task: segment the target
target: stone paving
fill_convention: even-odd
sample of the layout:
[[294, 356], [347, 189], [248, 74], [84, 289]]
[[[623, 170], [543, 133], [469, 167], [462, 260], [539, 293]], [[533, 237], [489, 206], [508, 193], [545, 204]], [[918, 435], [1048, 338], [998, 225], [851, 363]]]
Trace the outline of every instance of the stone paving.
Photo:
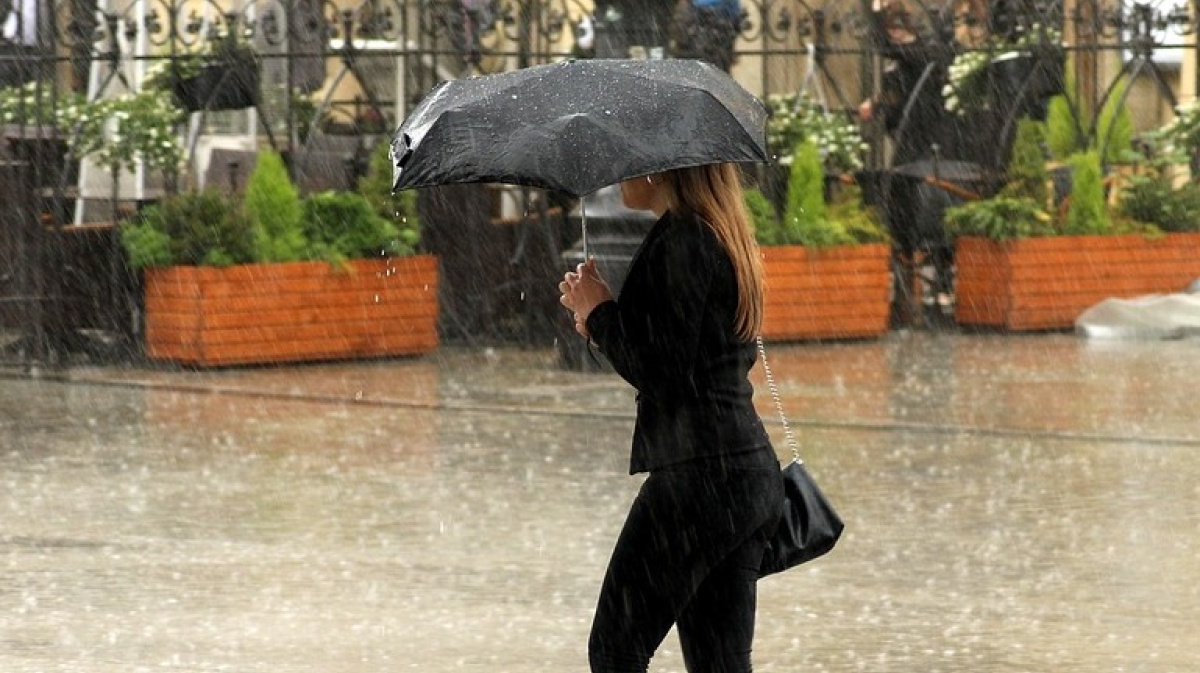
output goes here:
[[[60, 377], [0, 376], [0, 669], [7, 672], [252, 671], [586, 671], [585, 645], [594, 594], [625, 509], [641, 480], [625, 474], [633, 395], [615, 375], [561, 371], [551, 350], [445, 348], [421, 359], [198, 372], [153, 368], [77, 368]], [[1193, 627], [1199, 618], [1200, 422], [1195, 421], [1195, 381], [1200, 379], [1200, 342], [1088, 342], [1069, 335], [1005, 336], [897, 332], [870, 343], [767, 347], [780, 392], [810, 465], [847, 519], [847, 536], [829, 557], [761, 584], [756, 671], [975, 671], [1172, 672], [1194, 668]], [[683, 673], [673, 635], [650, 670]], [[770, 396], [757, 371], [760, 408], [784, 454]]]

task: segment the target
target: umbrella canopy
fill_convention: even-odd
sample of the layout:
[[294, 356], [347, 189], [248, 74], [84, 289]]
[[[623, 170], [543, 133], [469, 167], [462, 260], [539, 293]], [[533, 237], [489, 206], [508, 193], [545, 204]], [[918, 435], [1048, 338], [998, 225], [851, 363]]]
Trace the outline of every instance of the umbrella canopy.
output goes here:
[[725, 73], [706, 63], [687, 59], [651, 60], [589, 59], [536, 66], [505, 73], [444, 82], [432, 91], [404, 121], [392, 142], [396, 190], [454, 183], [497, 182], [550, 189], [579, 197], [629, 178], [700, 164], [767, 161], [765, 124], [767, 113], [761, 102]]

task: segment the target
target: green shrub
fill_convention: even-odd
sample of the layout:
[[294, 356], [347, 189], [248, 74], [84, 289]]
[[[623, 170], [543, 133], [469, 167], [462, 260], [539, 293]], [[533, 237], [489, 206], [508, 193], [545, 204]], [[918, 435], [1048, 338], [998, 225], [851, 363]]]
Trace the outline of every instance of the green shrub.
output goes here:
[[1200, 232], [1200, 185], [1189, 183], [1177, 189], [1165, 178], [1135, 176], [1121, 193], [1118, 213], [1133, 220], [1155, 226], [1165, 232]]
[[259, 153], [256, 165], [248, 179], [243, 204], [253, 230], [257, 262], [284, 262], [304, 259], [307, 255], [307, 245], [301, 225], [302, 205], [297, 189], [292, 183], [280, 155], [271, 149]]
[[857, 187], [845, 186], [839, 189], [831, 203], [825, 202], [825, 179], [821, 161], [814, 145], [803, 141], [795, 150], [791, 167], [785, 214], [781, 221], [769, 199], [758, 189], [746, 189], [744, 201], [759, 244], [764, 246], [781, 245], [800, 245], [813, 248], [823, 248], [864, 243], [886, 242], [889, 237], [876, 212], [863, 205], [861, 192]]
[[1052, 219], [1036, 201], [1026, 197], [997, 196], [993, 198], [969, 202], [946, 209], [944, 216], [945, 231], [953, 236], [974, 236], [1000, 241], [1055, 234]]
[[130, 266], [136, 269], [171, 266], [175, 261], [170, 248], [170, 238], [163, 232], [152, 226], [146, 226], [144, 220], [136, 223], [123, 226], [120, 231], [122, 244], [127, 254]]
[[421, 223], [417, 211], [417, 196], [415, 190], [406, 190], [396, 194], [392, 193], [393, 177], [393, 165], [390, 153], [390, 145], [386, 140], [378, 144], [371, 156], [366, 173], [357, 184], [357, 192], [365, 197], [376, 214], [394, 225], [397, 231], [396, 237], [403, 247], [411, 252], [401, 254], [410, 254], [419, 248]]
[[1072, 99], [1060, 94], [1051, 98], [1047, 106], [1046, 127], [1046, 144], [1052, 156], [1059, 159], [1064, 159], [1086, 145], [1086, 137], [1073, 107]]
[[890, 236], [877, 209], [864, 206], [860, 187], [843, 185], [827, 208], [829, 220], [838, 223], [853, 243], [861, 244], [884, 243], [890, 241]]
[[397, 228], [375, 212], [365, 197], [360, 194], [330, 191], [309, 196], [304, 202], [302, 222], [303, 230], [313, 250], [335, 261], [356, 258], [365, 258], [384, 254], [393, 255], [411, 254], [411, 249], [397, 241]]
[[1043, 206], [1049, 202], [1050, 194], [1048, 185], [1049, 177], [1045, 164], [1043, 145], [1045, 138], [1045, 124], [1027, 118], [1019, 120], [1010, 158], [1008, 172], [1008, 182], [1003, 191], [1005, 195], [1017, 198], [1027, 198]]
[[829, 218], [824, 196], [824, 173], [823, 166], [817, 147], [809, 141], [803, 141], [796, 147], [790, 172], [785, 210], [779, 238], [779, 244], [795, 244], [813, 248], [825, 248], [855, 243], [840, 223]]
[[183, 192], [145, 209], [135, 222], [123, 226], [121, 232], [122, 243], [134, 268], [177, 265], [197, 265], [224, 266], [255, 261], [256, 248], [250, 225], [245, 215], [232, 201], [214, 190]]
[[[1069, 62], [1066, 69], [1067, 77], [1063, 87], [1066, 93], [1052, 97], [1048, 105], [1046, 124], [1046, 143], [1053, 157], [1067, 161], [1072, 155], [1097, 147], [1102, 147], [1104, 164], [1122, 163], [1132, 158], [1134, 130], [1133, 121], [1127, 105], [1122, 99], [1129, 85], [1128, 78], [1123, 77], [1113, 88], [1097, 117], [1089, 106], [1077, 98], [1072, 66]], [[1088, 137], [1094, 123], [1094, 137]]]
[[1095, 150], [1072, 155], [1069, 161], [1072, 171], [1071, 199], [1063, 233], [1070, 235], [1088, 235], [1112, 233], [1112, 224], [1108, 216], [1099, 155]]
[[1132, 118], [1127, 105], [1123, 100], [1130, 84], [1127, 77], [1122, 76], [1117, 84], [1113, 87], [1098, 116], [1096, 146], [1101, 150], [1103, 162], [1106, 165], [1129, 162], [1133, 151], [1133, 141], [1135, 130]]
[[744, 191], [744, 201], [747, 213], [754, 229], [757, 242], [763, 246], [779, 245], [780, 229], [777, 215], [774, 206], [761, 190], [756, 188], [751, 188]]

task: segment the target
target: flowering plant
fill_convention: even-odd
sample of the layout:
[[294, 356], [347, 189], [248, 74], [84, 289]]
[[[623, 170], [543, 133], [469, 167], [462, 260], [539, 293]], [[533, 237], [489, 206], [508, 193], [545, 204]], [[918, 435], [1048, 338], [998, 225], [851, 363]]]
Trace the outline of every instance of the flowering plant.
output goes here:
[[184, 151], [175, 129], [185, 118], [167, 92], [145, 88], [141, 93], [109, 101], [100, 101], [96, 104], [102, 107], [108, 120], [87, 150], [86, 154], [93, 154], [97, 163], [114, 170], [134, 170], [139, 162], [146, 168], [173, 171], [178, 169], [184, 158]]
[[174, 44], [172, 51], [159, 54], [157, 59], [147, 67], [143, 80], [143, 88], [173, 90], [179, 82], [191, 79], [201, 74], [205, 67], [218, 64], [227, 64], [239, 61], [254, 60], [255, 51], [243, 41], [252, 36], [252, 32], [247, 26], [233, 31], [227, 23], [221, 22], [209, 26], [203, 38], [190, 45]]
[[1034, 24], [1029, 31], [1019, 33], [1014, 40], [1008, 41], [993, 38], [982, 49], [967, 51], [957, 55], [952, 63], [948, 66], [947, 81], [942, 90], [944, 107], [949, 112], [964, 116], [970, 109], [978, 107], [984, 103], [986, 82], [983, 75], [989, 65], [1001, 59], [1030, 54], [1037, 48], [1061, 44], [1061, 33], [1054, 29], [1044, 27], [1040, 24]]
[[804, 94], [774, 94], [767, 97], [765, 104], [770, 115], [767, 124], [767, 139], [768, 149], [783, 165], [790, 165], [797, 145], [804, 141], [811, 141], [817, 148], [827, 173], [843, 173], [861, 169], [869, 146], [864, 142], [856, 125], [844, 116], [828, 112], [816, 101]]
[[1153, 132], [1151, 138], [1162, 143], [1164, 152], [1169, 161], [1177, 163], [1189, 163], [1200, 151], [1200, 98], [1177, 106], [1175, 119]]
[[50, 126], [67, 135], [86, 113], [86, 99], [79, 93], [60, 91], [56, 93], [50, 85], [44, 82], [31, 81], [25, 85], [0, 88], [0, 123], [24, 126]]
[[72, 92], [59, 92], [56, 106], [51, 86], [32, 82], [23, 86], [0, 89], [0, 123], [23, 125], [51, 125], [70, 148], [75, 159], [94, 156], [101, 165], [112, 168], [132, 170], [140, 160], [147, 168], [170, 170], [177, 168], [183, 159], [183, 149], [173, 131], [182, 120], [182, 115], [168, 95], [159, 91], [147, 90], [135, 95], [126, 95], [116, 99], [101, 99], [89, 102], [80, 94]]

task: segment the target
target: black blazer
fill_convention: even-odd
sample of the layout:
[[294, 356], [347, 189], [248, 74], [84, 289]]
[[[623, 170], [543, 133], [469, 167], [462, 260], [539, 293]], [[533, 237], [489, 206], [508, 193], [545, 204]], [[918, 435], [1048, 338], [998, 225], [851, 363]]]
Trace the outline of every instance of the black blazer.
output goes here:
[[593, 341], [621, 376], [637, 389], [637, 422], [634, 430], [630, 474], [689, 460], [750, 451], [769, 446], [769, 440], [752, 402], [753, 390], [747, 376], [757, 357], [756, 343], [740, 341], [734, 330], [738, 290], [733, 265], [713, 231], [695, 217], [681, 218], [668, 212], [655, 224], [633, 258], [619, 298], [596, 306], [586, 322]]

